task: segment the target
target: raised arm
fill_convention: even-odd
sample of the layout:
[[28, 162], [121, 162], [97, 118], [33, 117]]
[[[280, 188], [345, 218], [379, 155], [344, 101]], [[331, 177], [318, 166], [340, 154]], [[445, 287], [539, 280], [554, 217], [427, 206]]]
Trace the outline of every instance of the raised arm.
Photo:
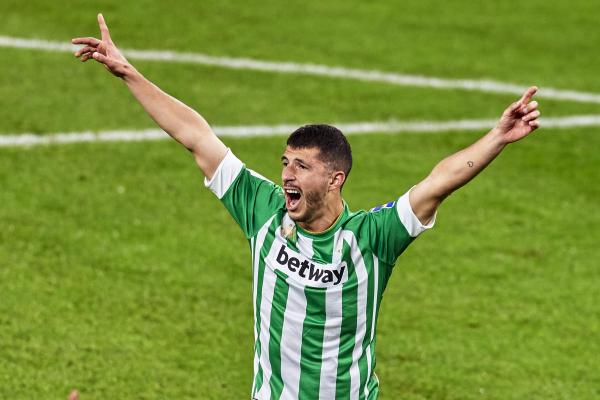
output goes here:
[[85, 45], [74, 54], [84, 62], [92, 58], [103, 65], [114, 75], [122, 79], [134, 96], [152, 118], [163, 130], [188, 149], [194, 156], [196, 162], [207, 178], [211, 178], [227, 151], [226, 147], [214, 133], [203, 117], [180, 101], [167, 94], [148, 80], [133, 67], [120, 52], [112, 41], [109, 31], [102, 14], [98, 14], [98, 22], [101, 34], [101, 40], [92, 37], [74, 38], [71, 43]]
[[529, 102], [537, 90], [537, 87], [529, 87], [520, 100], [512, 104], [505, 110], [495, 128], [470, 146], [444, 159], [438, 163], [428, 176], [411, 190], [409, 198], [412, 209], [421, 222], [425, 224], [430, 221], [441, 202], [453, 192], [471, 180], [499, 155], [506, 145], [518, 141], [532, 132], [539, 127], [539, 117], [540, 113], [537, 109], [538, 105], [537, 101]]

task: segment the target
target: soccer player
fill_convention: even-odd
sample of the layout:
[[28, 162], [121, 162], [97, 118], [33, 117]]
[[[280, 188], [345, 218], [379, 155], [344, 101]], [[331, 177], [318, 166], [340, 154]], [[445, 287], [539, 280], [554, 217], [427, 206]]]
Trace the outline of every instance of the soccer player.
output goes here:
[[350, 145], [338, 129], [325, 125], [309, 125], [301, 127], [290, 135], [282, 158], [282, 186], [275, 184], [248, 168], [225, 146], [199, 114], [153, 85], [126, 60], [112, 41], [103, 16], [98, 14], [101, 38], [74, 38], [72, 43], [85, 45], [74, 54], [83, 61], [94, 59], [123, 81], [138, 101], [161, 128], [190, 151], [205, 176], [205, 183], [229, 211], [249, 241], [252, 253], [254, 321], [255, 329], [253, 399], [377, 399], [379, 383], [374, 371], [375, 365], [376, 323], [382, 295], [397, 258], [417, 236], [434, 225], [436, 210], [445, 198], [476, 176], [509, 144], [527, 136], [539, 126], [537, 102], [530, 100], [538, 88], [528, 88], [520, 100], [510, 105], [492, 130], [473, 144], [439, 162], [427, 177], [397, 199], [368, 211], [351, 212], [340, 193], [353, 165]]

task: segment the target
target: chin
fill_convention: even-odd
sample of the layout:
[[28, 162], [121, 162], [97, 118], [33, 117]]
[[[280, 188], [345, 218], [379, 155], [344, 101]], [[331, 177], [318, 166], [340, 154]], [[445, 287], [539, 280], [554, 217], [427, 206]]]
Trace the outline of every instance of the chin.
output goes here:
[[293, 211], [287, 210], [287, 212], [290, 218], [295, 222], [304, 222], [306, 219], [306, 213], [301, 210], [295, 210]]
[[300, 222], [302, 215], [301, 213], [296, 210], [294, 211], [287, 210], [287, 212], [290, 218], [295, 221], [298, 222]]

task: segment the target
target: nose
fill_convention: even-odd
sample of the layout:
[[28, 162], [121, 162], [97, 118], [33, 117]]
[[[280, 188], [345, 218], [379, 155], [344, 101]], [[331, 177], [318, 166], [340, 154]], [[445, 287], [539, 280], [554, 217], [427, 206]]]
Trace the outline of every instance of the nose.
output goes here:
[[284, 185], [289, 182], [295, 181], [295, 177], [294, 172], [292, 166], [288, 164], [289, 165], [283, 166], [282, 173], [282, 180], [284, 184]]

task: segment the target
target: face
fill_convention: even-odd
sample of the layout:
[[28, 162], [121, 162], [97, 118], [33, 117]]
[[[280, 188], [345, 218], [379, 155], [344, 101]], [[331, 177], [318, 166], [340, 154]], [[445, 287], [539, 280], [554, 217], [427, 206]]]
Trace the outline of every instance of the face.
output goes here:
[[324, 211], [331, 197], [331, 191], [336, 189], [335, 174], [326, 163], [318, 158], [319, 152], [318, 148], [292, 148], [288, 146], [282, 157], [282, 179], [288, 214], [294, 221], [309, 223], [319, 218]]

